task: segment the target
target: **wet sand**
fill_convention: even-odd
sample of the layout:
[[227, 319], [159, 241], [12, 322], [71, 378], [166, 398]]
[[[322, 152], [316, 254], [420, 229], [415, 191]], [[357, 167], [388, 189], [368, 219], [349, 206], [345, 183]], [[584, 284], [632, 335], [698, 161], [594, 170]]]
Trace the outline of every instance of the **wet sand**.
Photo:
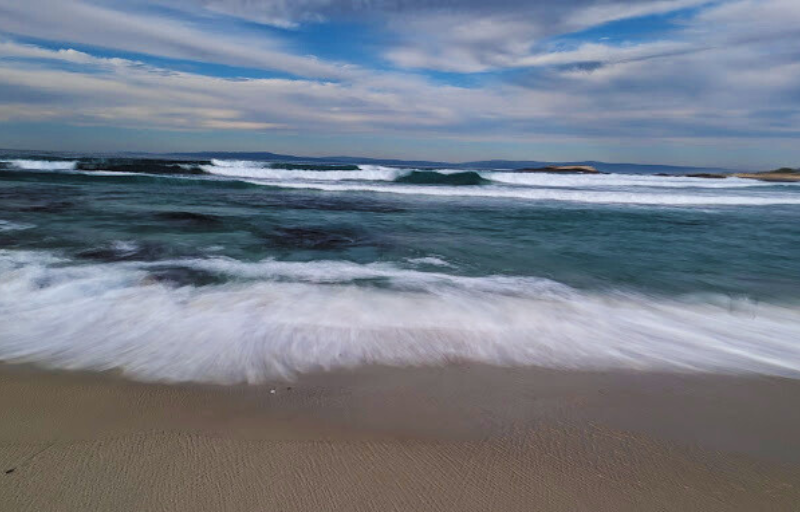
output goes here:
[[800, 494], [800, 381], [773, 378], [560, 371], [461, 365], [438, 368], [370, 368], [302, 376], [295, 381], [253, 386], [166, 385], [131, 382], [114, 375], [39, 371], [26, 366], [0, 365], [0, 510], [31, 511], [139, 510], [434, 511], [488, 511], [797, 510]]

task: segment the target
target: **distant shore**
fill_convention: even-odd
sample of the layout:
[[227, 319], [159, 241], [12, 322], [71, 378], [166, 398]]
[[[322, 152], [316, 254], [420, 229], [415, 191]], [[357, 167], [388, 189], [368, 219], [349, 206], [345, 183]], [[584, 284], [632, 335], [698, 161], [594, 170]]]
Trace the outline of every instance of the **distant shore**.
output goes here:
[[294, 511], [365, 510], [539, 510], [544, 511], [705, 510], [792, 510], [800, 500], [800, 413], [796, 407], [800, 381], [773, 378], [576, 372], [463, 365], [440, 368], [364, 368], [352, 371], [302, 376], [297, 382], [229, 387], [132, 383], [111, 374], [46, 372], [24, 366], [0, 365], [0, 509], [17, 511], [150, 510], [290, 510]]

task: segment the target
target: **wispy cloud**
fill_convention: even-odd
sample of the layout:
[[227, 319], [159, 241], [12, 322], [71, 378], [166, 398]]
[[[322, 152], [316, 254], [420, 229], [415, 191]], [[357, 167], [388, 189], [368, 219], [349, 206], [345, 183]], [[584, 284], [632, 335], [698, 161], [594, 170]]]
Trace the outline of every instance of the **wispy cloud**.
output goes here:
[[280, 40], [261, 34], [240, 34], [221, 31], [209, 26], [202, 27], [190, 19], [177, 19], [156, 13], [102, 6], [82, 0], [37, 0], [33, 2], [20, 2], [16, 0], [0, 0], [0, 31], [20, 36], [88, 45], [156, 56], [282, 71], [294, 75], [338, 79], [354, 71], [357, 66], [323, 61], [313, 56], [297, 55], [281, 47]]

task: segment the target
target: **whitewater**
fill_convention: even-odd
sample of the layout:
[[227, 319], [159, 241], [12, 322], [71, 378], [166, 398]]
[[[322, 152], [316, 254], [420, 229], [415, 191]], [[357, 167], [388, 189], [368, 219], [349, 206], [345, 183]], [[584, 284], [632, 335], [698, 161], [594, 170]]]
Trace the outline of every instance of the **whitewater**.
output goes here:
[[[246, 179], [251, 183], [269, 186], [339, 192], [368, 192], [419, 195], [501, 198], [547, 201], [562, 201], [592, 203], [616, 203], [658, 205], [747, 205], [800, 204], [800, 197], [793, 193], [784, 194], [779, 185], [738, 178], [720, 180], [686, 177], [672, 177], [633, 175], [562, 175], [517, 173], [498, 171], [468, 171], [453, 169], [440, 169], [423, 171], [375, 166], [362, 166], [356, 171], [313, 171], [273, 169], [266, 164], [244, 161], [215, 161], [209, 166], [203, 166], [204, 170], [213, 175]], [[394, 183], [411, 172], [437, 174], [445, 177], [476, 173], [488, 183], [481, 187], [447, 186], [434, 187]], [[706, 189], [735, 191], [743, 188], [750, 189], [747, 196], [737, 194], [707, 194]], [[770, 193], [754, 193], [754, 190], [770, 186]], [[682, 189], [685, 193], [675, 194], [674, 189]]]

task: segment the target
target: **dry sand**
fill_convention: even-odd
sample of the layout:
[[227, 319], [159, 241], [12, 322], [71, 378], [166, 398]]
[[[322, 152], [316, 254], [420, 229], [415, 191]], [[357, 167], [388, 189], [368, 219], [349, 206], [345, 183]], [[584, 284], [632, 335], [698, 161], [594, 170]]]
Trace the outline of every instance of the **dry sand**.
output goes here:
[[421, 369], [365, 368], [353, 371], [303, 376], [295, 382], [261, 386], [226, 387], [132, 383], [112, 375], [36, 371], [25, 366], [0, 366], [0, 511], [390, 511], [585, 511], [800, 510], [800, 382], [780, 379], [697, 376], [561, 372], [538, 369], [509, 369], [466, 365]]

